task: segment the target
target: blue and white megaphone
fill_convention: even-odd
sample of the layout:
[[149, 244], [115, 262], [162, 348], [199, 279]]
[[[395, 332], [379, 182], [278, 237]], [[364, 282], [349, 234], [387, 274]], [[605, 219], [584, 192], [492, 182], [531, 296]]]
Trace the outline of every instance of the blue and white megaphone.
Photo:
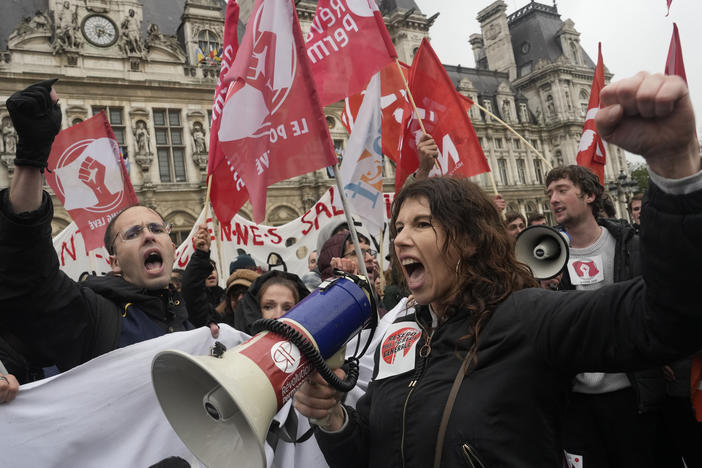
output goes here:
[[349, 391], [355, 384], [359, 369], [351, 365], [347, 379], [341, 382], [325, 363], [337, 368], [343, 363], [344, 345], [375, 317], [373, 295], [366, 280], [349, 275], [323, 284], [278, 320], [260, 320], [254, 325], [254, 329], [265, 329], [247, 341], [225, 352], [214, 352], [209, 356], [194, 356], [175, 350], [158, 353], [152, 363], [152, 380], [158, 400], [169, 422], [184, 443], [198, 459], [210, 468], [235, 466], [258, 468], [266, 466], [264, 442], [273, 417], [310, 373], [316, 370], [333, 386], [342, 391]]

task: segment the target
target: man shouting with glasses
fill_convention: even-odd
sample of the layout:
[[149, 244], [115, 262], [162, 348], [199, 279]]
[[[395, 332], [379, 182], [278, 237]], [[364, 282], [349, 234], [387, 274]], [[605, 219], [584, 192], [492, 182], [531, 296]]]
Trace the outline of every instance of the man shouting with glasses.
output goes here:
[[[175, 288], [169, 286], [176, 248], [169, 236], [170, 228], [158, 212], [144, 206], [132, 206], [122, 211], [110, 221], [105, 234], [105, 246], [110, 255], [111, 275], [90, 278], [78, 284], [61, 271], [51, 238], [52, 202], [49, 194], [42, 190], [43, 178], [52, 143], [61, 126], [61, 113], [53, 87], [54, 79], [32, 85], [12, 95], [6, 104], [18, 135], [15, 170], [10, 189], [0, 192], [0, 317], [0, 334], [29, 360], [42, 366], [55, 365], [63, 371], [117, 348], [172, 332], [185, 330], [208, 323], [207, 310], [188, 310]], [[218, 332], [216, 325], [211, 325], [213, 336]]]

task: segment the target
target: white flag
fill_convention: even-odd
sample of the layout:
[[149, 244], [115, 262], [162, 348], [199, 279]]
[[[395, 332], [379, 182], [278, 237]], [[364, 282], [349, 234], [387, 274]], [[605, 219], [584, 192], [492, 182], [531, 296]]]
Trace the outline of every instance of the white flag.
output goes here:
[[383, 228], [385, 204], [382, 189], [383, 177], [382, 172], [381, 119], [380, 96], [380, 74], [376, 73], [371, 79], [364, 92], [364, 98], [353, 126], [341, 166], [340, 171], [340, 176], [349, 203], [355, 216], [363, 218], [370, 232], [380, 232]]

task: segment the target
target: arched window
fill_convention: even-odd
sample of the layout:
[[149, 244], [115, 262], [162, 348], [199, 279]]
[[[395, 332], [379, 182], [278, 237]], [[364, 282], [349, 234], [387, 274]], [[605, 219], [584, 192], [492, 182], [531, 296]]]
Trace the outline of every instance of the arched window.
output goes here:
[[579, 96], [581, 112], [581, 117], [585, 117], [587, 113], [588, 104], [589, 100], [589, 94], [587, 90], [585, 89], [581, 89], [580, 92]]
[[205, 54], [213, 50], [218, 51], [220, 47], [220, 43], [218, 37], [212, 31], [208, 30], [202, 30], [198, 35], [198, 46], [201, 51]]
[[579, 56], [577, 48], [577, 43], [576, 45], [575, 41], [570, 41], [569, 45], [570, 45], [571, 52], [574, 63], [578, 64], [579, 62]]

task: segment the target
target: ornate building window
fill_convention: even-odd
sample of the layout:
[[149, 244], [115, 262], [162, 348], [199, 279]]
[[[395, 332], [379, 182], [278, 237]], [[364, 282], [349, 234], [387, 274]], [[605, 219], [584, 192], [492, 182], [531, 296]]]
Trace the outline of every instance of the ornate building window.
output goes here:
[[220, 43], [218, 38], [215, 33], [209, 30], [202, 30], [198, 35], [198, 47], [206, 56], [211, 50], [218, 51], [220, 47]]
[[580, 63], [579, 56], [577, 48], [577, 45], [574, 40], [573, 42], [572, 39], [569, 43], [573, 60], [575, 64], [579, 64]]
[[[536, 177], [536, 181], [540, 184], [544, 184], [543, 178], [543, 174], [542, 169], [541, 162], [538, 158], [533, 160], [534, 172]], [[533, 146], [536, 147], [536, 145]]]
[[503, 144], [502, 139], [503, 138], [497, 137], [495, 138], [494, 139], [494, 145], [496, 149], [501, 149], [503, 148]]
[[503, 185], [508, 185], [509, 183], [507, 172], [507, 169], [506, 160], [502, 158], [497, 160], [498, 164], [498, 170], [502, 184]]
[[183, 134], [181, 119], [181, 111], [178, 109], [153, 109], [153, 116], [159, 171], [161, 182], [185, 182], [186, 180]]
[[529, 121], [529, 117], [528, 108], [526, 103], [521, 103], [519, 104], [520, 110], [520, 115], [522, 123], [528, 123]]
[[516, 159], [516, 163], [517, 173], [519, 183], [524, 184], [526, 184], [526, 165], [524, 160], [522, 159]]
[[[491, 113], [493, 113], [492, 104], [493, 103], [489, 100], [484, 100], [483, 103], [483, 107], [486, 109]], [[491, 121], [492, 119], [487, 113], [486, 116], [486, 121]]]
[[514, 139], [513, 142], [514, 149], [518, 149], [517, 150], [521, 149], [521, 140], [517, 139]]
[[586, 89], [581, 89], [579, 94], [581, 113], [581, 117], [585, 117], [587, 113], [588, 104], [589, 100], [589, 95]]
[[[123, 107], [105, 106], [92, 106], [92, 114], [95, 115], [104, 110], [122, 154], [122, 157], [127, 161], [128, 153], [125, 138], [125, 126], [123, 118]], [[76, 124], [75, 120], [72, 124]]]

